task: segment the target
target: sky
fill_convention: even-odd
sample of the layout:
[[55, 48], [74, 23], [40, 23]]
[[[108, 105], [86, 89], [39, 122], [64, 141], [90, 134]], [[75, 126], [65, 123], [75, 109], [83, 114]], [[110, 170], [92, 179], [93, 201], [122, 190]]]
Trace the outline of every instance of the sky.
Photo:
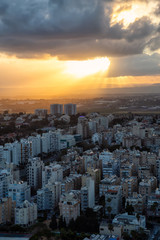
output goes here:
[[160, 0], [31, 0], [0, 0], [0, 92], [1, 96], [15, 96], [19, 95], [28, 96], [51, 96], [77, 93], [84, 89], [89, 89], [112, 88], [117, 87], [121, 88], [125, 86], [133, 87], [139, 85], [147, 85], [160, 83]]

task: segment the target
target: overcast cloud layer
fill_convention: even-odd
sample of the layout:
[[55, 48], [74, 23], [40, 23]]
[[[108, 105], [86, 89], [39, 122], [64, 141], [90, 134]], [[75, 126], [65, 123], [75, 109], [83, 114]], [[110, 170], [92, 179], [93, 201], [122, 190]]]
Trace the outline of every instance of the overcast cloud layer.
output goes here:
[[[160, 57], [157, 55], [150, 56], [142, 55], [145, 49], [152, 52], [158, 51], [160, 47], [160, 29], [159, 22], [153, 22], [149, 15], [145, 15], [145, 8], [144, 14], [141, 18], [137, 19], [126, 28], [124, 28], [121, 22], [111, 25], [111, 16], [116, 3], [120, 5], [119, 11], [130, 8], [132, 3], [137, 1], [107, 0], [22, 0], [0, 0], [0, 52], [17, 55], [17, 57], [32, 58], [45, 54], [56, 56], [60, 59], [85, 59], [103, 56], [111, 57], [128, 57], [121, 60], [127, 64], [131, 56], [136, 55], [128, 67], [132, 73], [137, 64], [136, 59], [140, 55], [140, 61], [142, 65], [146, 60], [152, 70], [150, 71], [146, 67], [139, 69], [137, 74], [143, 75], [147, 69], [147, 74], [159, 74], [160, 70], [159, 65]], [[148, 2], [157, 3], [157, 7], [153, 10], [153, 15], [160, 17], [160, 5], [158, 0], [149, 0]], [[124, 66], [122, 74], [126, 75], [126, 69]], [[110, 69], [110, 76], [114, 75]], [[143, 0], [138, 1], [143, 3]]]

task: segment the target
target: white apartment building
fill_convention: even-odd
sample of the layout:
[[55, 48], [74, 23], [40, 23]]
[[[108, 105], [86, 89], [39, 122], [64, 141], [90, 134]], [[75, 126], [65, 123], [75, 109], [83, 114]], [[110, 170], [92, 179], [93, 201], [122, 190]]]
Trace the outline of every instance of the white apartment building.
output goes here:
[[56, 181], [61, 182], [63, 181], [63, 170], [62, 166], [58, 164], [53, 164], [53, 163], [48, 166], [46, 166], [43, 168], [42, 175], [42, 186], [44, 187], [48, 182], [50, 178], [54, 179], [55, 183]]
[[[61, 135], [60, 142], [61, 144], [60, 149], [61, 149], [65, 148], [63, 147], [64, 145], [66, 149], [67, 148], [74, 146], [76, 144], [75, 139], [73, 135], [65, 134], [66, 135]], [[65, 141], [65, 145], [64, 143]]]
[[8, 197], [11, 197], [13, 201], [16, 201], [16, 206], [19, 206], [26, 200], [30, 201], [31, 196], [30, 187], [31, 186], [27, 185], [27, 182], [26, 182], [20, 181], [22, 182], [16, 182], [9, 184], [8, 191]]
[[15, 210], [15, 223], [16, 225], [20, 225], [24, 227], [30, 226], [31, 225], [35, 223], [37, 219], [37, 204], [33, 203], [31, 203], [26, 200], [27, 201], [24, 201], [21, 205], [21, 206], [16, 207]]
[[39, 157], [34, 157], [36, 158], [30, 158], [27, 165], [27, 181], [29, 185], [35, 189], [41, 188], [42, 186], [42, 171], [44, 167], [44, 164]]
[[54, 132], [50, 131], [47, 133], [43, 133], [42, 136], [42, 152], [47, 153], [57, 151], [61, 150], [60, 149], [60, 145], [61, 133], [58, 131]]
[[42, 152], [41, 145], [41, 136], [39, 135], [35, 136], [30, 136], [28, 139], [29, 142], [32, 142], [32, 157], [35, 157], [36, 156]]
[[13, 164], [18, 165], [19, 165], [19, 164], [21, 161], [21, 144], [17, 141], [16, 141], [11, 145], [13, 146], [12, 149], [12, 160]]
[[57, 208], [60, 199], [61, 193], [61, 183], [59, 182], [54, 182], [52, 178], [47, 185], [41, 189], [37, 191], [37, 204], [38, 210], [53, 210], [56, 206]]

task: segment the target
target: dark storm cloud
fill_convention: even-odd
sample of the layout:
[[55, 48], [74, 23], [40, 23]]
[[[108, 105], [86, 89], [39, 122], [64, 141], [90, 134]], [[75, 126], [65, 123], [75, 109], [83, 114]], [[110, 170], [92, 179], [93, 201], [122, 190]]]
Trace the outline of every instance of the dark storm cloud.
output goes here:
[[160, 29], [159, 27], [158, 32], [155, 37], [151, 38], [148, 42], [147, 44], [148, 48], [152, 51], [155, 51], [160, 49]]
[[134, 56], [121, 57], [120, 63], [119, 65], [119, 60], [120, 59], [116, 58], [111, 59], [112, 63], [109, 70], [108, 77], [128, 76], [134, 76], [155, 75], [159, 75], [160, 73], [160, 54], [154, 54], [150, 56], [145, 54], [142, 54], [137, 57], [136, 55]]
[[[112, 26], [110, 24], [110, 17], [112, 12], [112, 8], [115, 1], [103, 0], [31, 0], [16, 0], [12, 1], [8, 0], [0, 0], [0, 51], [10, 54], [15, 54], [20, 57], [34, 57], [38, 55], [49, 54], [53, 56], [57, 56], [64, 59], [84, 59], [99, 56], [120, 56], [136, 54], [141, 54], [152, 35], [156, 31], [156, 27], [149, 18], [144, 17], [129, 25], [128, 29], [124, 29], [120, 23]], [[128, 3], [133, 1], [126, 1], [126, 5], [124, 8], [131, 7]], [[119, 2], [125, 2], [125, 1], [116, 1]]]

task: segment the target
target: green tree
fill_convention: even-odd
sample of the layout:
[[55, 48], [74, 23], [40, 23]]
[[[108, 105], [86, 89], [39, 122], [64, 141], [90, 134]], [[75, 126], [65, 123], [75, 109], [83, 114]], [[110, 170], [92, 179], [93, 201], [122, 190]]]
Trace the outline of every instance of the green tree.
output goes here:
[[146, 240], [148, 238], [146, 233], [145, 233], [143, 229], [138, 230], [140, 231], [134, 231], [136, 230], [131, 231], [131, 234], [132, 240], [142, 240], [140, 239]]
[[136, 217], [139, 222], [140, 219], [140, 215], [137, 213]]
[[124, 240], [131, 240], [131, 239], [130, 235], [126, 232], [125, 233], [124, 231], [122, 235]]
[[134, 209], [132, 205], [127, 202], [127, 207], [126, 205], [125, 211], [130, 215], [132, 215], [134, 211]]
[[78, 240], [78, 238], [76, 232], [71, 232], [73, 231], [69, 230], [68, 231], [64, 229], [61, 229], [60, 236], [62, 240], [72, 240], [70, 239], [74, 240]]
[[57, 229], [57, 220], [55, 215], [53, 215], [50, 223], [50, 228], [53, 230]]
[[109, 217], [109, 221], [111, 221], [111, 215], [112, 207], [110, 206], [108, 206], [107, 209]]
[[108, 228], [111, 234], [112, 234], [112, 233], [114, 230], [113, 224], [109, 223], [108, 226]]
[[59, 220], [59, 227], [58, 225], [59, 229], [64, 228], [66, 228], [66, 223], [65, 219], [63, 219], [62, 215]]
[[151, 208], [151, 210], [154, 214], [156, 217], [156, 212], [158, 205], [158, 203], [156, 202], [154, 202], [151, 207], [150, 210]]
[[72, 218], [69, 223], [68, 228], [68, 229], [72, 229], [73, 232], [75, 229], [75, 222], [73, 218]]
[[105, 196], [103, 194], [99, 199], [99, 205], [102, 205], [103, 207], [103, 215], [105, 215]]

